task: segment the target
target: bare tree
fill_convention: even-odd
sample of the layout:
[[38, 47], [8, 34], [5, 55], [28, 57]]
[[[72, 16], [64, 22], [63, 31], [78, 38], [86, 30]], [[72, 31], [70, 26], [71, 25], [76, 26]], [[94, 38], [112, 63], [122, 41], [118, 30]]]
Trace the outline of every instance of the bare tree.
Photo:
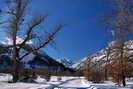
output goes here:
[[[41, 29], [39, 28], [43, 23], [47, 17], [47, 15], [32, 15], [34, 16], [28, 15], [28, 9], [30, 1], [31, 0], [7, 0], [7, 6], [6, 10], [3, 11], [4, 15], [8, 16], [7, 17], [6, 19], [8, 23], [6, 23], [6, 26], [8, 26], [6, 32], [10, 37], [12, 41], [12, 45], [9, 47], [12, 47], [12, 51], [13, 69], [12, 75], [13, 77], [13, 82], [17, 82], [19, 78], [19, 71], [20, 61], [32, 53], [34, 53], [41, 49], [42, 48], [44, 48], [52, 42], [56, 35], [61, 29], [64, 25], [62, 24], [57, 25], [54, 29], [50, 32], [49, 33], [44, 31], [44, 29]], [[23, 55], [21, 55], [21, 49], [26, 46], [29, 41], [33, 41], [33, 44], [31, 44], [31, 49]], [[21, 42], [17, 42], [17, 38], [20, 37], [24, 40]], [[44, 32], [46, 33], [41, 33]]]
[[111, 48], [110, 47], [106, 48], [104, 54], [106, 57], [106, 62], [104, 70], [105, 68], [105, 75], [104, 73], [105, 77], [105, 80], [108, 80], [108, 66], [106, 65], [109, 65], [110, 60], [109, 56], [110, 57], [111, 52]]
[[115, 39], [117, 42], [116, 46], [117, 44], [117, 46], [114, 47], [113, 50], [115, 49], [115, 52], [118, 52], [115, 54], [119, 54], [116, 56], [120, 58], [117, 58], [118, 64], [120, 66], [116, 66], [119, 67], [121, 69], [120, 74], [121, 77], [122, 75], [122, 82], [123, 86], [126, 86], [126, 82], [125, 80], [126, 76], [125, 73], [126, 75], [125, 70], [125, 63], [126, 61], [124, 56], [125, 48], [124, 50], [125, 44], [125, 42], [128, 40], [130, 33], [133, 29], [132, 27], [133, 23], [132, 18], [133, 18], [132, 11], [133, 1], [131, 0], [111, 0], [116, 2], [114, 3], [116, 4], [114, 8], [114, 10], [111, 16], [108, 16], [107, 20], [106, 18], [106, 24], [110, 27], [114, 34], [115, 35], [113, 35]]

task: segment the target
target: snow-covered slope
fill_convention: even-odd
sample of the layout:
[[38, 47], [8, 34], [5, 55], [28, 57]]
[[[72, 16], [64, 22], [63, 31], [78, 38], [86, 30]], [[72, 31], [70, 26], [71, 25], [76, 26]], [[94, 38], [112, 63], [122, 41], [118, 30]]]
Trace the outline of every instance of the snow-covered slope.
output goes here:
[[[39, 51], [38, 52], [31, 54], [25, 57], [21, 62], [22, 66], [24, 66], [26, 68], [37, 68], [35, 69], [42, 68], [40, 69], [45, 68], [53, 70], [58, 70], [56, 69], [60, 70], [64, 70], [65, 68], [65, 66], [54, 59], [46, 54], [45, 52]], [[11, 55], [11, 49], [6, 47], [9, 45], [12, 45], [12, 41], [9, 39], [7, 39], [7, 40], [3, 42], [1, 40], [0, 45], [0, 71], [4, 71], [4, 69], [11, 68], [12, 64]], [[23, 55], [32, 49], [30, 45], [32, 42], [29, 43], [27, 43], [27, 45], [22, 48], [24, 49], [21, 49], [20, 54], [21, 57]], [[22, 42], [22, 39], [20, 39], [17, 41], [18, 43]], [[5, 43], [6, 41], [7, 43], [7, 44]]]
[[76, 69], [80, 69], [80, 67], [84, 65], [84, 62], [89, 58], [87, 57], [84, 58], [77, 62], [72, 65], [72, 68]]
[[[84, 68], [87, 67], [89, 61], [92, 60], [90, 61], [94, 63], [92, 64], [99, 64], [97, 63], [101, 64], [105, 63], [107, 59], [107, 53], [109, 52], [109, 48], [113, 49], [114, 48], [115, 48], [119, 45], [117, 41], [112, 41], [109, 45], [108, 47], [104, 48], [101, 50], [97, 52], [92, 55], [89, 56], [82, 59], [80, 59], [82, 60], [78, 62], [73, 65], [73, 68], [78, 69], [80, 69], [84, 67]], [[127, 49], [133, 49], [133, 40], [130, 40], [124, 43], [124, 48]], [[124, 51], [125, 55], [132, 55], [133, 54], [133, 50], [131, 50], [125, 51], [127, 50]], [[110, 56], [113, 57], [114, 53], [110, 51]]]
[[65, 58], [61, 59], [58, 59], [58, 61], [66, 67], [68, 68], [72, 68], [73, 63], [74, 64], [72, 60]]
[[103, 51], [104, 50], [100, 51], [90, 56], [86, 57], [82, 59], [80, 59], [82, 60], [76, 63], [72, 66], [74, 69], [78, 70], [84, 67], [84, 68], [88, 66], [89, 61], [91, 60], [91, 62], [96, 63], [101, 61], [102, 62], [105, 60], [106, 56], [103, 52]]

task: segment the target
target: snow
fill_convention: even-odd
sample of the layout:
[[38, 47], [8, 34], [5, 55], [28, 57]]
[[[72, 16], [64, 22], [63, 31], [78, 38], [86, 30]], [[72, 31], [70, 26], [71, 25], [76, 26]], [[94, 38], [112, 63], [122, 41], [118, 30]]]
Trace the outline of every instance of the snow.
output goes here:
[[16, 83], [7, 83], [7, 81], [11, 79], [11, 75], [7, 74], [0, 74], [0, 89], [133, 89], [133, 80], [128, 80], [127, 82], [127, 86], [125, 87], [121, 87], [116, 85], [110, 81], [105, 81], [105, 82], [100, 84], [96, 84], [89, 82], [84, 79], [84, 77], [71, 77], [63, 76], [61, 81], [58, 81], [57, 76], [52, 76], [50, 81], [49, 82], [45, 82], [47, 81], [39, 76], [36, 81], [38, 83], [24, 83], [20, 82]]
[[63, 58], [61, 59], [57, 59], [58, 62], [63, 64], [65, 67], [69, 68], [73, 68], [72, 65], [74, 64], [73, 61], [67, 58]]
[[[98, 64], [98, 63], [103, 66], [106, 64], [104, 64], [107, 59], [106, 54], [107, 56], [107, 50], [105, 50], [109, 48], [108, 47], [112, 47], [112, 48], [117, 46], [118, 44], [117, 43], [119, 42], [115, 41], [113, 41], [109, 43], [108, 46], [107, 48], [104, 48], [97, 52], [89, 56], [85, 57], [82, 59], [80, 59], [82, 60], [72, 65], [74, 66], [71, 66], [75, 69], [77, 69], [77, 70], [81, 68], [81, 69], [88, 65], [87, 62], [91, 59], [92, 64]], [[132, 49], [133, 47], [133, 40], [128, 40], [130, 41], [126, 41], [125, 44], [125, 48]], [[133, 54], [133, 50], [128, 50], [130, 51], [125, 50], [124, 53], [124, 55], [132, 55]], [[109, 60], [111, 56], [112, 58], [115, 52], [109, 51], [111, 52], [109, 58]]]
[[88, 58], [89, 57], [86, 57], [82, 59], [78, 62], [77, 62], [71, 66], [73, 67], [71, 68], [79, 69], [80, 67], [81, 65], [82, 67], [82, 62], [86, 61]]

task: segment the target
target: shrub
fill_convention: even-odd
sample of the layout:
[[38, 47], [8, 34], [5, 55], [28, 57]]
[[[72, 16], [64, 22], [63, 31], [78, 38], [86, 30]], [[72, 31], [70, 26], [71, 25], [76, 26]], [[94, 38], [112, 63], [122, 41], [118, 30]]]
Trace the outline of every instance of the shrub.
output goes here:
[[19, 75], [19, 81], [26, 82], [36, 82], [34, 81], [37, 77], [36, 73], [32, 70], [28, 69], [25, 69], [22, 71], [21, 72]]
[[94, 83], [99, 83], [103, 82], [104, 78], [103, 72], [97, 69], [90, 69], [84, 72], [84, 73], [86, 80], [91, 81]]

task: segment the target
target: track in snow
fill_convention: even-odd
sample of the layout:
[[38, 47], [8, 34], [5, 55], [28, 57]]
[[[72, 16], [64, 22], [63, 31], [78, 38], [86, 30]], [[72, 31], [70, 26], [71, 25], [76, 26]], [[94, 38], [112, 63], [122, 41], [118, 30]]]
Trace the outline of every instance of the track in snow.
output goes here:
[[87, 85], [83, 83], [83, 79], [81, 78], [72, 78], [74, 79], [70, 79], [63, 82], [57, 85], [53, 85], [55, 86], [52, 88], [50, 89], [97, 89], [89, 85]]

